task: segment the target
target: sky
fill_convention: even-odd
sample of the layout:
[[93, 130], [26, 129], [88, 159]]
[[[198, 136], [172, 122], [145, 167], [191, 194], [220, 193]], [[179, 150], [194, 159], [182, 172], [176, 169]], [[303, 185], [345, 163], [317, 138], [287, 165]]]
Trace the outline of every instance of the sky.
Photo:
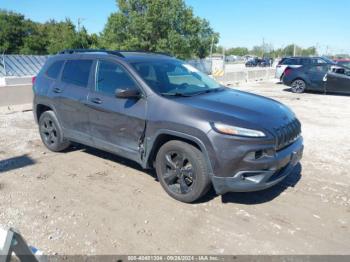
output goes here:
[[[350, 0], [269, 0], [185, 0], [186, 4], [192, 7], [196, 15], [208, 20], [215, 31], [220, 33], [220, 44], [226, 48], [240, 46], [251, 47], [265, 43], [272, 44], [275, 49], [294, 43], [303, 47], [316, 46], [321, 53], [345, 53], [350, 53]], [[102, 31], [109, 15], [117, 10], [116, 0], [100, 0], [96, 1], [86, 0], [0, 0], [0, 9], [12, 10], [23, 14], [28, 18], [38, 22], [44, 22], [50, 19], [62, 20], [68, 17], [76, 24], [79, 18], [90, 33], [97, 33]]]

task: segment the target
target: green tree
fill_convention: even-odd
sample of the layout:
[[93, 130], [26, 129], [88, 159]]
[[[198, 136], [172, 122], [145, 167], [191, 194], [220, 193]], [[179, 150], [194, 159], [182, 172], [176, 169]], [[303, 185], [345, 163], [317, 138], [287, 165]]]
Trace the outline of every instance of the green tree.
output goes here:
[[226, 52], [227, 56], [228, 55], [243, 56], [249, 54], [249, 52], [248, 48], [242, 47], [236, 47], [234, 48], [229, 48]]
[[265, 51], [264, 52], [264, 47], [262, 46], [254, 46], [250, 52], [250, 54], [260, 57], [264, 55]]
[[65, 49], [75, 48], [77, 44], [78, 40], [77, 34], [75, 30], [75, 27], [71, 20], [67, 19], [61, 22], [56, 22], [55, 20], [51, 20], [44, 24], [45, 31], [47, 35], [47, 53], [53, 54]]
[[224, 50], [224, 47], [220, 45], [215, 45], [213, 49], [213, 53], [218, 54], [223, 54]]
[[111, 14], [101, 35], [99, 45], [105, 48], [114, 49], [155, 51], [168, 52], [181, 58], [189, 58], [195, 56], [203, 58], [209, 54], [211, 44], [217, 44], [219, 36], [210, 26], [209, 22], [198, 17], [194, 16], [192, 9], [186, 6], [183, 0], [117, 0], [118, 12]]
[[21, 54], [40, 55], [47, 54], [47, 45], [48, 41], [47, 36], [45, 32], [44, 27], [42, 24], [36, 23], [33, 22], [28, 20], [26, 23], [26, 29], [27, 33], [25, 37], [23, 37], [22, 44], [22, 46], [20, 46], [19, 53]]
[[23, 15], [8, 11], [0, 10], [0, 53], [5, 52], [8, 54], [53, 54], [64, 49], [97, 47], [98, 39], [97, 34], [89, 35], [87, 31], [84, 27], [78, 32], [71, 20], [67, 19], [64, 21], [58, 22], [51, 20], [43, 24], [34, 22], [25, 18]]
[[317, 55], [317, 51], [316, 47], [313, 46], [305, 49], [303, 49], [301, 51], [301, 55], [304, 56], [310, 56]]
[[0, 10], [0, 52], [13, 53], [18, 53], [23, 43], [23, 39], [26, 35], [26, 28], [25, 24], [26, 22], [24, 16], [13, 12], [9, 12], [4, 10]]

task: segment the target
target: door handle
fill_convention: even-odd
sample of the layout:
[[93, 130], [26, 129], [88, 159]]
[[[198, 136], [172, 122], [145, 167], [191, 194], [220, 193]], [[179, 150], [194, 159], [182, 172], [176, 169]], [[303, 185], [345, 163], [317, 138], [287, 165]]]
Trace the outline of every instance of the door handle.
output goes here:
[[56, 93], [62, 93], [62, 89], [56, 87], [56, 88], [53, 89], [53, 92]]
[[102, 102], [103, 101], [99, 98], [92, 98], [90, 101], [96, 104], [101, 104]]

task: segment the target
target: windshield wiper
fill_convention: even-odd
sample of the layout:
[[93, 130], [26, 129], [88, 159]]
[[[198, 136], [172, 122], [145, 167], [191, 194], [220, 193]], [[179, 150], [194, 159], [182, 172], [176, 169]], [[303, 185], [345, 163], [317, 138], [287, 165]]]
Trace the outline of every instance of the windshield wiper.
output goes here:
[[186, 94], [177, 92], [175, 93], [161, 93], [161, 95], [166, 96], [183, 97], [190, 97], [191, 95]]
[[161, 93], [161, 95], [166, 96], [183, 97], [190, 97], [204, 94], [208, 93], [221, 91], [225, 90], [225, 87], [220, 87], [218, 88], [208, 89], [204, 91], [197, 92], [191, 93], [182, 93], [178, 92], [172, 93]]
[[189, 94], [192, 96], [200, 95], [209, 93], [213, 92], [217, 92], [225, 90], [225, 88], [224, 87], [220, 87], [218, 88], [208, 89], [204, 91], [193, 93]]

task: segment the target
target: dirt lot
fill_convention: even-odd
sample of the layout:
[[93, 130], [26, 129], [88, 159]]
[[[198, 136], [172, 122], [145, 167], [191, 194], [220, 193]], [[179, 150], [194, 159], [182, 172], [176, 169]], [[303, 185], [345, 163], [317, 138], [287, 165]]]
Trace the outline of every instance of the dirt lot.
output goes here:
[[305, 151], [301, 166], [281, 184], [269, 190], [253, 193], [232, 193], [217, 197], [212, 191], [201, 203], [189, 205], [178, 202], [168, 197], [154, 177], [152, 173], [141, 170], [136, 164], [110, 154], [80, 146], [73, 148], [67, 152], [58, 154], [47, 151], [41, 143], [31, 112], [22, 112], [17, 106], [16, 111], [0, 108], [0, 227], [17, 227], [31, 244], [50, 254], [208, 254], [350, 254], [350, 96], [311, 94], [296, 95], [284, 90], [284, 86], [272, 83], [255, 83], [240, 89], [268, 96], [284, 102], [296, 112], [302, 123], [305, 142]]

